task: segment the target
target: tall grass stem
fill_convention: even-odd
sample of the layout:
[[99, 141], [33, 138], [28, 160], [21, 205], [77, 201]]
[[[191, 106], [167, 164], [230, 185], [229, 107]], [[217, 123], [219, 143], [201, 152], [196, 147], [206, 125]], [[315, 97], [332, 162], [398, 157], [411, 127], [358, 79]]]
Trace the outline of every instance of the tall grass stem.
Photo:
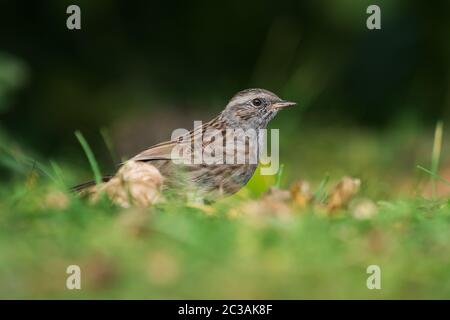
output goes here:
[[434, 199], [437, 195], [436, 181], [435, 177], [438, 175], [440, 158], [441, 156], [442, 145], [443, 129], [443, 123], [442, 121], [438, 121], [436, 125], [434, 137], [433, 149], [432, 151], [431, 172], [433, 173], [432, 180], [432, 187]]
[[102, 175], [99, 168], [98, 164], [92, 151], [89, 145], [84, 137], [80, 131], [76, 131], [75, 134], [84, 151], [94, 174], [94, 177], [97, 185], [101, 183], [102, 181]]

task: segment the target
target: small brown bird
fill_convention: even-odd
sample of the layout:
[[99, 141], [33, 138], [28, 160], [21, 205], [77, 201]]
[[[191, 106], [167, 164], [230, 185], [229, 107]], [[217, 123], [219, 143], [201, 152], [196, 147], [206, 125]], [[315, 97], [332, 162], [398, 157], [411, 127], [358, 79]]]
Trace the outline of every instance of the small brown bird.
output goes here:
[[268, 124], [280, 110], [296, 104], [281, 99], [273, 93], [263, 89], [248, 89], [239, 92], [233, 96], [225, 108], [218, 116], [189, 132], [179, 136], [172, 140], [160, 143], [140, 153], [123, 164], [117, 173], [113, 176], [104, 177], [102, 185], [96, 186], [94, 182], [89, 182], [78, 186], [73, 189], [97, 198], [99, 193], [105, 192], [115, 202], [125, 207], [132, 204], [146, 206], [154, 203], [161, 199], [160, 190], [171, 189], [173, 194], [182, 195], [190, 194], [197, 198], [212, 200], [224, 194], [232, 194], [240, 190], [247, 183], [254, 173], [257, 167], [262, 140], [260, 129], [266, 129]]

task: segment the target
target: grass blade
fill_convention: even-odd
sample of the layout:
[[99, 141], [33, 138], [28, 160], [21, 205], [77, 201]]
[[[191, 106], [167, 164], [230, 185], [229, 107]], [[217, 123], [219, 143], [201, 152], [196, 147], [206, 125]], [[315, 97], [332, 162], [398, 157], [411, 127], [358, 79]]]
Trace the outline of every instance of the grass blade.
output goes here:
[[427, 169], [419, 165], [417, 165], [417, 168], [427, 173], [435, 179], [438, 180], [447, 185], [450, 186], [450, 181], [447, 180], [436, 174], [430, 170]]
[[434, 176], [438, 176], [439, 163], [441, 154], [442, 146], [443, 127], [443, 123], [442, 121], [438, 121], [436, 125], [434, 139], [432, 155], [431, 170], [431, 171], [434, 175], [433, 176], [432, 183], [433, 197], [436, 197], [437, 190], [436, 189], [436, 182]]
[[84, 137], [80, 131], [76, 131], [75, 134], [85, 153], [95, 177], [96, 184], [100, 184], [102, 181], [102, 175], [99, 168], [98, 164], [92, 151], [90, 147]]
[[55, 161], [51, 160], [50, 163], [51, 167], [53, 170], [57, 179], [58, 183], [62, 188], [66, 189], [67, 187], [65, 183], [63, 172], [61, 168]]
[[281, 185], [281, 180], [284, 170], [284, 164], [281, 164], [276, 178], [275, 187], [279, 189]]
[[30, 165], [32, 171], [36, 169], [37, 169], [45, 175], [55, 182], [58, 180], [51, 174], [49, 169], [43, 164], [42, 164], [36, 160], [30, 157], [23, 155], [23, 159], [25, 162], [26, 163]]
[[109, 131], [106, 127], [102, 127], [100, 130], [100, 133], [108, 150], [112, 160], [114, 163], [115, 166], [119, 161], [118, 160], [117, 153], [116, 151]]
[[327, 172], [325, 176], [322, 180], [314, 196], [320, 203], [323, 203], [325, 200], [327, 196], [325, 190], [325, 188], [328, 182], [330, 177], [328, 173]]

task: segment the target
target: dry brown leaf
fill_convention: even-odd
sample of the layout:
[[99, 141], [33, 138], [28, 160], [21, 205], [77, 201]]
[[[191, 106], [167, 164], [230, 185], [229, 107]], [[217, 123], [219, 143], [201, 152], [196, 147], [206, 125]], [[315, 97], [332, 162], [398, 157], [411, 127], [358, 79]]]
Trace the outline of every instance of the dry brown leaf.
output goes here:
[[291, 196], [294, 203], [301, 208], [305, 208], [311, 201], [313, 197], [313, 196], [310, 190], [310, 183], [304, 180], [300, 180], [300, 181], [295, 182], [291, 185], [290, 190]]
[[378, 208], [377, 206], [372, 200], [368, 199], [360, 199], [362, 200], [358, 200], [355, 204], [351, 205], [351, 213], [354, 218], [362, 220], [371, 218], [377, 214]]
[[336, 185], [330, 193], [327, 204], [327, 208], [328, 212], [332, 212], [338, 209], [345, 207], [353, 196], [356, 195], [359, 190], [361, 182], [357, 179], [346, 176], [342, 178], [340, 182]]
[[271, 187], [266, 193], [262, 195], [261, 199], [257, 200], [246, 201], [241, 205], [231, 211], [231, 216], [235, 217], [241, 214], [246, 216], [255, 217], [271, 216], [286, 217], [292, 215], [292, 209], [290, 204], [291, 200], [291, 193], [287, 190], [281, 190], [277, 188]]
[[[352, 198], [356, 195], [359, 190], [361, 183], [359, 179], [348, 177], [343, 177], [335, 187], [331, 191], [326, 204], [320, 203], [314, 197], [310, 189], [310, 185], [307, 181], [303, 180], [295, 182], [291, 185], [289, 190], [284, 190], [272, 187], [257, 200], [245, 201], [240, 205], [231, 209], [227, 215], [234, 218], [242, 215], [246, 216], [255, 217], [273, 216], [280, 217], [289, 217], [305, 208], [312, 207], [316, 213], [326, 215], [339, 209], [346, 207]], [[377, 207], [370, 199], [363, 199], [359, 202], [352, 206], [350, 211], [355, 218], [362, 219], [366, 219], [372, 217], [377, 211]]]
[[287, 204], [283, 202], [279, 201], [273, 201], [266, 199], [264, 200], [260, 200], [248, 201], [238, 208], [238, 211], [242, 214], [247, 216], [258, 217], [268, 216], [287, 217], [292, 215], [292, 211], [291, 207]]
[[147, 207], [162, 201], [161, 189], [163, 182], [163, 178], [158, 169], [149, 163], [137, 161], [128, 161], [122, 166], [114, 177], [109, 181], [95, 188], [92, 197], [92, 201], [97, 201], [101, 193], [106, 193], [113, 202], [125, 208], [131, 207], [133, 205], [139, 207]]
[[267, 192], [263, 194], [262, 198], [263, 200], [276, 201], [274, 202], [280, 201], [284, 202], [285, 201], [291, 200], [291, 194], [288, 190], [284, 190], [274, 187], [270, 187], [268, 191]]

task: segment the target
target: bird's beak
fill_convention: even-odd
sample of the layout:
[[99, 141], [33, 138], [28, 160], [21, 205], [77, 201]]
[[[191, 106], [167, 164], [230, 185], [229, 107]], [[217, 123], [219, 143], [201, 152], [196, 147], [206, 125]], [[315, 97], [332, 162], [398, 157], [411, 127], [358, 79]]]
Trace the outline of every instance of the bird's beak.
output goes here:
[[271, 105], [271, 109], [275, 110], [276, 109], [284, 109], [284, 108], [296, 105], [296, 102], [284, 101], [285, 100], [274, 103]]

